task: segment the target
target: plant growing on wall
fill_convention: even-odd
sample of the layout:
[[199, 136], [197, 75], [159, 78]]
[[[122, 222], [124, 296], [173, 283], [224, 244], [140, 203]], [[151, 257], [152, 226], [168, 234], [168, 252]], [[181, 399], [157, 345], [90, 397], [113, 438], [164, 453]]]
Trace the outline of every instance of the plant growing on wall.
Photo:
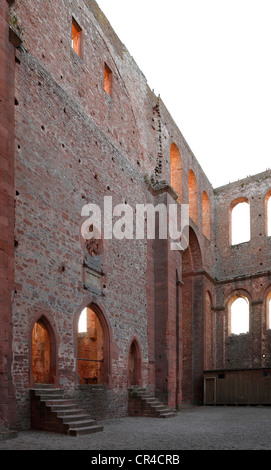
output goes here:
[[23, 37], [24, 29], [21, 25], [19, 20], [16, 14], [17, 4], [16, 4], [11, 7], [10, 6], [9, 15], [9, 23], [10, 27], [14, 33], [18, 36], [21, 42], [23, 41]]

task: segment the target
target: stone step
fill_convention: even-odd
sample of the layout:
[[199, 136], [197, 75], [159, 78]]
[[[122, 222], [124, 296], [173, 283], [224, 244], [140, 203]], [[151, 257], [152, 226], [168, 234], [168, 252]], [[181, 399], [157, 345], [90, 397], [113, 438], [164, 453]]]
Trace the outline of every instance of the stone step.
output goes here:
[[68, 416], [72, 417], [75, 416], [81, 416], [81, 415], [85, 416], [86, 414], [83, 410], [76, 408], [68, 408], [70, 409], [59, 410], [61, 411], [56, 410], [52, 410], [52, 411], [57, 413], [57, 416], [61, 418], [65, 418]]
[[156, 416], [160, 418], [167, 418], [176, 416], [176, 412], [161, 402], [156, 398], [154, 394], [149, 392], [144, 389], [132, 387], [130, 390], [131, 394], [130, 396], [132, 400], [138, 399], [138, 406], [135, 411], [135, 414], [138, 415], [141, 413], [145, 416]]
[[82, 415], [79, 414], [75, 415], [68, 415], [61, 417], [63, 422], [66, 424], [72, 423], [75, 422], [81, 422], [86, 423], [86, 421], [91, 424], [96, 424], [96, 421], [92, 419], [87, 415]]
[[167, 418], [176, 417], [176, 412], [172, 411], [169, 411], [165, 413], [160, 413], [160, 417], [163, 418]]
[[35, 394], [41, 396], [45, 395], [52, 396], [64, 396], [64, 394], [63, 390], [55, 389], [37, 389], [36, 391], [35, 389]]
[[103, 427], [98, 425], [94, 425], [96, 426], [88, 426], [79, 428], [75, 427], [70, 428], [68, 434], [72, 436], [76, 436], [94, 433], [103, 431]]
[[46, 404], [46, 406], [66, 406], [73, 405], [75, 404], [71, 401], [73, 400], [63, 399], [55, 399], [53, 398], [49, 399], [47, 398], [46, 400], [42, 399], [39, 401], [47, 403]]
[[89, 428], [94, 427], [98, 426], [97, 423], [92, 421], [93, 420], [90, 420], [86, 421], [77, 421], [68, 423], [64, 423], [69, 427], [69, 431], [71, 429], [84, 429], [86, 428], [91, 429]]

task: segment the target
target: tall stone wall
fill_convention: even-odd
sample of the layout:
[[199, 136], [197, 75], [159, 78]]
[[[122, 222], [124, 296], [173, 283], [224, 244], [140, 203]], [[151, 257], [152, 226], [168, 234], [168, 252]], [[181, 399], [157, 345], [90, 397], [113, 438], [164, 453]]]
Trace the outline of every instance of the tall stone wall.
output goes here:
[[[21, 0], [16, 10], [19, 25], [23, 30], [23, 43], [14, 52], [8, 40], [7, 10], [1, 5], [3, 42], [1, 58], [5, 75], [1, 82], [8, 128], [3, 125], [0, 129], [1, 146], [9, 142], [10, 167], [1, 155], [2, 162], [9, 175], [10, 184], [1, 186], [4, 213], [0, 221], [7, 229], [3, 247], [9, 249], [10, 265], [5, 251], [1, 268], [5, 295], [10, 299], [10, 289], [14, 290], [11, 319], [11, 303], [6, 303], [0, 347], [7, 351], [7, 363], [0, 358], [4, 373], [3, 394], [8, 397], [7, 374], [16, 391], [16, 421], [23, 426], [29, 426], [29, 387], [34, 386], [32, 332], [35, 324], [40, 321], [50, 338], [50, 383], [65, 389], [65, 393], [95, 409], [95, 399], [102, 417], [122, 416], [127, 410], [127, 390], [130, 383], [129, 358], [132, 351], [137, 383], [153, 391], [169, 405], [178, 408], [184, 403], [203, 403], [203, 370], [221, 367], [262, 366], [269, 361], [269, 338], [263, 312], [270, 280], [270, 240], [263, 236], [263, 201], [270, 182], [270, 173], [214, 190], [162, 100], [150, 90], [145, 77], [100, 10], [94, 0], [41, 2]], [[169, 239], [146, 239], [137, 239], [135, 235], [136, 208], [138, 204], [177, 204], [179, 221], [181, 216], [180, 203], [194, 205], [189, 220], [189, 247], [183, 251], [171, 251]], [[103, 330], [103, 384], [80, 384], [78, 369], [78, 322], [81, 312], [88, 306], [95, 312]], [[231, 247], [227, 238], [230, 206], [233, 200], [245, 196], [251, 200], [253, 237], [245, 246]], [[249, 292], [252, 331], [248, 341], [227, 336], [228, 302], [232, 292], [239, 290]], [[127, 238], [107, 237], [107, 228], [103, 218], [107, 205], [123, 204], [122, 211], [111, 216], [113, 226], [124, 213], [132, 215], [134, 232]], [[81, 216], [82, 207], [95, 203], [101, 210], [102, 241], [87, 242], [81, 234], [82, 224], [90, 214], [89, 209]], [[72, 23], [80, 32], [81, 49], [79, 55], [72, 47]], [[172, 176], [174, 158], [178, 158], [179, 182]], [[13, 255], [15, 264], [14, 284], [11, 269], [7, 285], [7, 268], [12, 265]], [[104, 71], [112, 85], [105, 90]], [[11, 85], [15, 63], [15, 86]], [[15, 212], [11, 209], [15, 198]], [[246, 362], [239, 361], [245, 354]]]
[[1, 116], [0, 129], [0, 430], [15, 424], [15, 400], [11, 374], [12, 352], [12, 301], [14, 293], [14, 76], [15, 60], [14, 47], [9, 40], [9, 26], [8, 3], [3, 0], [0, 5], [0, 112]]

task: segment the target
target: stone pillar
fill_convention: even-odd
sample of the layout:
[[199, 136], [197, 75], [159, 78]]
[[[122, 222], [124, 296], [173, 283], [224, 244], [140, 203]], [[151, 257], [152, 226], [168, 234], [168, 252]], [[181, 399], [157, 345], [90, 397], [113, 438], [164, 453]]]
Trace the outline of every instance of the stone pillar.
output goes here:
[[[180, 356], [181, 352], [180, 343], [180, 331], [181, 323], [179, 319], [180, 311], [180, 304], [177, 313], [178, 291], [176, 284], [176, 273], [181, 261], [180, 252], [171, 250], [169, 236], [165, 239], [159, 238], [159, 212], [156, 215], [156, 234], [153, 253], [154, 259], [154, 339], [155, 349], [154, 353], [155, 369], [155, 390], [157, 395], [162, 401], [170, 406], [174, 407], [178, 406], [181, 393], [180, 387], [181, 375], [180, 369], [181, 365]], [[174, 190], [166, 183], [160, 185], [154, 190], [152, 187], [153, 203], [155, 207], [159, 204], [164, 205], [167, 210], [167, 216], [169, 204], [174, 204], [177, 196]]]
[[252, 349], [251, 353], [252, 357], [252, 367], [258, 368], [263, 366], [263, 351], [262, 346], [263, 348], [262, 335], [262, 310], [264, 305], [263, 300], [256, 300], [251, 302], [251, 318], [250, 323], [251, 321], [252, 341], [251, 347]]

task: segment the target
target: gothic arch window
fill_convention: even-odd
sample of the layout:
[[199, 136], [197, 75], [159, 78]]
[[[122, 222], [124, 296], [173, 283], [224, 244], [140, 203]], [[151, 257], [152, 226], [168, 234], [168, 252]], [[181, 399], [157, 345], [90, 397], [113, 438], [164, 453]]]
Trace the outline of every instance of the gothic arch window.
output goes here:
[[171, 185], [178, 195], [178, 202], [181, 203], [182, 199], [182, 162], [181, 155], [177, 146], [175, 143], [172, 143], [170, 150], [171, 172]]
[[91, 304], [83, 309], [79, 317], [77, 331], [77, 350], [78, 372], [79, 380], [81, 384], [103, 384], [108, 383], [109, 377], [109, 334], [106, 321], [100, 309], [95, 304]]
[[198, 220], [198, 200], [197, 185], [197, 181], [194, 173], [193, 170], [190, 170], [188, 180], [189, 178], [189, 215], [192, 220], [197, 224]]
[[250, 240], [250, 207], [248, 199], [244, 198], [239, 198], [233, 202], [231, 206], [230, 219], [230, 237], [231, 245], [235, 245], [241, 243], [246, 242]]
[[247, 297], [243, 295], [236, 295], [232, 297], [229, 303], [229, 333], [238, 335], [240, 334], [244, 334], [249, 332], [249, 301]]
[[265, 200], [265, 205], [266, 211], [265, 209], [266, 219], [266, 234], [267, 236], [271, 236], [271, 189], [267, 194]]
[[209, 240], [210, 238], [210, 203], [209, 198], [206, 192], [204, 191], [203, 190], [202, 201], [202, 211], [203, 229], [203, 233]]

